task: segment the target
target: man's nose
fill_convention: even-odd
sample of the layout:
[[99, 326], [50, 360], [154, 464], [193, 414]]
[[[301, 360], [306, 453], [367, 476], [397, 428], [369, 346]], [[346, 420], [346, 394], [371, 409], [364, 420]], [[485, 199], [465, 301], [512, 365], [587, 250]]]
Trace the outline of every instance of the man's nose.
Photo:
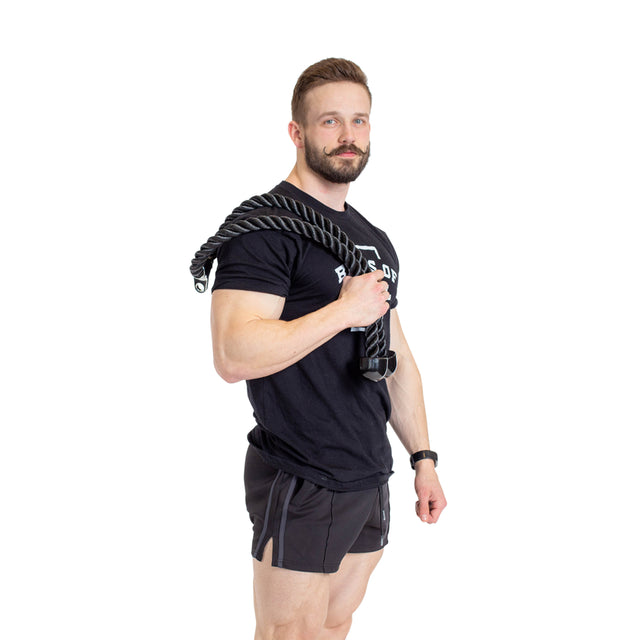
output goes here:
[[355, 140], [355, 135], [353, 125], [346, 123], [342, 127], [340, 134], [340, 142], [342, 143], [353, 144]]

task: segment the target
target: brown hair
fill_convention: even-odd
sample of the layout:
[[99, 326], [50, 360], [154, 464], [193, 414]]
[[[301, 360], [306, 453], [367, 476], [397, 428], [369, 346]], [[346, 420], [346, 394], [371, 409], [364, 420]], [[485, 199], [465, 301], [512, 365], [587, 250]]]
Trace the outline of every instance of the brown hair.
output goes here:
[[362, 85], [366, 90], [371, 101], [371, 93], [368, 87], [366, 76], [357, 64], [345, 59], [337, 58], [327, 58], [310, 66], [300, 75], [294, 89], [291, 103], [292, 119], [303, 124], [305, 115], [304, 108], [304, 96], [313, 88], [332, 82], [352, 82]]

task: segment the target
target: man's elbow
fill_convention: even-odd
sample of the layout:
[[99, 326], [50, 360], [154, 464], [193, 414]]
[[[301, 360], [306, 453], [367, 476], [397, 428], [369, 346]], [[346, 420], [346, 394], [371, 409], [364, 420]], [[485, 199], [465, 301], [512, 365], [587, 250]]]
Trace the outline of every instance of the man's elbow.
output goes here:
[[214, 367], [218, 375], [226, 382], [231, 384], [246, 380], [248, 376], [242, 365], [225, 356], [225, 354], [221, 353], [214, 349], [214, 354], [213, 361]]
[[239, 382], [247, 379], [247, 376], [243, 374], [243, 372], [241, 368], [230, 363], [222, 363], [214, 358], [214, 367], [218, 375], [226, 382], [231, 384]]

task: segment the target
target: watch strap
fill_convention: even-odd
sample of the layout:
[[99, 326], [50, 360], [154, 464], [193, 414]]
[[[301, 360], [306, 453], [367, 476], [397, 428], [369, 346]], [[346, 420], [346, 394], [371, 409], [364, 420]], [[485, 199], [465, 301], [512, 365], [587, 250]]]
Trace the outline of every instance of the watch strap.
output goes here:
[[435, 451], [427, 450], [424, 450], [413, 453], [410, 457], [410, 461], [412, 469], [415, 469], [415, 464], [419, 461], [425, 459], [430, 459], [434, 461], [434, 467], [437, 467], [438, 463], [438, 456]]

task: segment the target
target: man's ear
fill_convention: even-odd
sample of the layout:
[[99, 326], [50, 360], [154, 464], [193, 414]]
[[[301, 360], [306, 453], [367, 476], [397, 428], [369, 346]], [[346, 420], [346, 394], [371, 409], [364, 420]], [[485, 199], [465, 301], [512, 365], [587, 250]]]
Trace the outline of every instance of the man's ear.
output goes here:
[[288, 126], [289, 135], [297, 149], [301, 149], [304, 148], [304, 136], [302, 128], [300, 124], [295, 121], [291, 121]]

